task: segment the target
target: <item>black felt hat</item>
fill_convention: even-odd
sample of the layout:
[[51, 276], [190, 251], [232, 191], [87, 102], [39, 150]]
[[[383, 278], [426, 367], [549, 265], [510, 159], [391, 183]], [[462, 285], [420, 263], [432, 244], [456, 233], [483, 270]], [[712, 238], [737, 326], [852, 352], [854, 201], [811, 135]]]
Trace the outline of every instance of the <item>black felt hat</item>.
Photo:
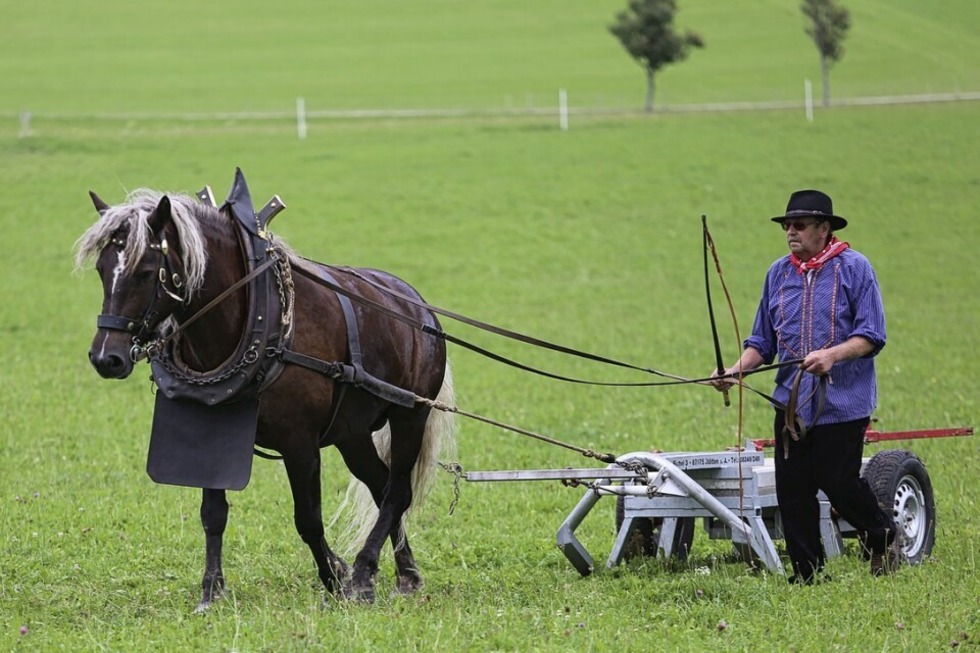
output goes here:
[[833, 207], [831, 198], [823, 192], [815, 190], [802, 190], [792, 193], [787, 206], [785, 215], [773, 217], [771, 221], [780, 222], [789, 219], [810, 217], [829, 221], [833, 230], [840, 230], [847, 226], [847, 219], [833, 214]]

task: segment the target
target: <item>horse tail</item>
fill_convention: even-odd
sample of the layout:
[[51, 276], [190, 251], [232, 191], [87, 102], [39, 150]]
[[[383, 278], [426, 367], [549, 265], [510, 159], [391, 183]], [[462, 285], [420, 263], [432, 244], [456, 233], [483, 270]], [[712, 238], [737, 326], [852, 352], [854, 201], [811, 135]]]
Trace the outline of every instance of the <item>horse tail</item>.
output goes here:
[[[457, 428], [454, 413], [431, 408], [425, 424], [420, 451], [413, 470], [411, 484], [413, 500], [408, 510], [402, 518], [402, 537], [404, 533], [405, 519], [417, 511], [434, 483], [441, 459], [451, 460], [455, 456]], [[379, 511], [367, 486], [352, 476], [341, 504], [328, 525], [332, 527], [344, 516], [347, 526], [338, 538], [338, 549], [348, 556], [362, 546], [378, 518]], [[391, 460], [391, 432], [388, 422], [372, 436], [379, 456], [390, 468]], [[455, 395], [452, 372], [447, 358], [444, 379], [436, 400], [448, 406], [455, 406]]]
[[[455, 418], [456, 414], [445, 410], [431, 409], [425, 425], [421, 447], [412, 476], [412, 484], [413, 500], [410, 509], [420, 506], [434, 483], [442, 459], [448, 461], [456, 457], [456, 446], [457, 426]], [[444, 379], [436, 400], [444, 405], [454, 407], [456, 403], [452, 372], [447, 357]]]

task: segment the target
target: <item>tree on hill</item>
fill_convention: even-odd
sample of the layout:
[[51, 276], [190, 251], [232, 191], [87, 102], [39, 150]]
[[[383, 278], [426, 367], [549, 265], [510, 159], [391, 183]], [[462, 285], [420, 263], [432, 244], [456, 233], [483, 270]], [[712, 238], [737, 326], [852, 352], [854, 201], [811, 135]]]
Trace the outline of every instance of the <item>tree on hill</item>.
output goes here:
[[647, 82], [645, 109], [648, 113], [653, 112], [654, 90], [654, 77], [657, 71], [665, 65], [684, 60], [692, 47], [704, 48], [704, 40], [696, 33], [687, 30], [683, 35], [674, 31], [672, 25], [676, 9], [676, 0], [629, 0], [627, 9], [617, 14], [615, 23], [609, 27], [609, 31], [620, 41], [627, 53], [637, 61], [645, 70]]
[[800, 7], [803, 14], [810, 20], [805, 30], [814, 42], [820, 54], [822, 81], [823, 107], [830, 105], [830, 91], [829, 70], [831, 65], [842, 58], [844, 51], [842, 43], [850, 26], [850, 12], [834, 0], [803, 0]]

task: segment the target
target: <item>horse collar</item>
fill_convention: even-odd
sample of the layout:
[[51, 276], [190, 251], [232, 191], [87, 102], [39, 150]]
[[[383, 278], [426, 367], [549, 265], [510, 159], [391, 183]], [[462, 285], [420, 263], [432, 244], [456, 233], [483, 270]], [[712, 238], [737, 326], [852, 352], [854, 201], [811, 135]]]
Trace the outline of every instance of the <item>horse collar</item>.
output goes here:
[[[249, 191], [241, 170], [237, 169], [231, 192], [220, 210], [231, 215], [237, 225], [247, 277], [253, 277], [247, 285], [248, 304], [244, 328], [236, 351], [222, 367], [202, 373], [188, 369], [180, 359], [179, 350], [172, 338], [164, 346], [151, 349], [150, 356], [154, 382], [166, 398], [192, 401], [211, 406], [254, 397], [277, 378], [284, 365], [276, 354], [289, 344], [292, 335], [291, 322], [292, 305], [290, 269], [287, 257], [270, 244], [266, 225], [284, 206], [277, 196], [257, 215], [253, 209]], [[198, 193], [198, 198], [215, 205], [208, 187]], [[255, 275], [263, 266], [267, 270]]]

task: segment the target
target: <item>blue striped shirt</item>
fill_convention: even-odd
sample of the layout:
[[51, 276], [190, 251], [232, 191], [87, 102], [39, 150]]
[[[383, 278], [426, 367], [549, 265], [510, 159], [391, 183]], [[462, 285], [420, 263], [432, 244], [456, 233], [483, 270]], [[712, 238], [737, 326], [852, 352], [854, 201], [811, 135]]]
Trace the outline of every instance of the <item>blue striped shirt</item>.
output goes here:
[[[812, 351], [837, 345], [854, 336], [862, 336], [874, 345], [873, 351], [864, 357], [838, 362], [831, 369], [824, 408], [818, 418], [818, 424], [829, 424], [869, 417], [877, 405], [877, 392], [874, 358], [886, 342], [884, 310], [874, 270], [866, 257], [852, 249], [848, 249], [819, 268], [804, 275], [799, 275], [787, 256], [775, 261], [768, 271], [751, 336], [743, 343], [758, 350], [768, 365], [775, 359], [788, 360], [802, 358]], [[800, 382], [798, 414], [809, 426], [818, 405], [818, 397], [814, 390], [819, 378], [806, 373]], [[773, 398], [785, 405], [789, 399], [791, 383], [798, 368], [791, 366], [778, 370]]]

